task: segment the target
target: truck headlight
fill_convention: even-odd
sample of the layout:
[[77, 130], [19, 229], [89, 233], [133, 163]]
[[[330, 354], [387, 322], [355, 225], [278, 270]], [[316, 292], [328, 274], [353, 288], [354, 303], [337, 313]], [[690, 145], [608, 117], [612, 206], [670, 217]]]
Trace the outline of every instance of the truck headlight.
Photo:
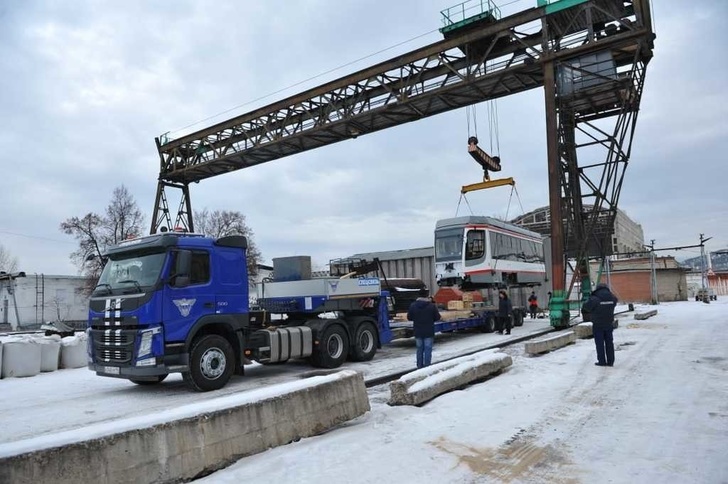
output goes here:
[[141, 332], [141, 336], [137, 356], [137, 358], [141, 358], [148, 355], [152, 353], [152, 347], [153, 339], [154, 335], [161, 331], [161, 327], [157, 327], [145, 330]]
[[144, 331], [142, 334], [139, 346], [139, 349], [137, 357], [140, 358], [150, 354], [151, 353], [153, 333], [150, 331]]

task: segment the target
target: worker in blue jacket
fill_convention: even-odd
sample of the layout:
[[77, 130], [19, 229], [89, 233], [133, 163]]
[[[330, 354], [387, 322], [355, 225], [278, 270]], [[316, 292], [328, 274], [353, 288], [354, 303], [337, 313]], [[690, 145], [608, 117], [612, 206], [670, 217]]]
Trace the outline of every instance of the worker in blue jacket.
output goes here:
[[618, 301], [617, 297], [613, 295], [608, 286], [603, 283], [599, 283], [589, 298], [583, 305], [582, 309], [592, 321], [594, 339], [596, 347], [597, 361], [594, 365], [601, 366], [613, 366], [615, 361], [613, 338], [613, 325], [615, 308]]
[[412, 321], [417, 351], [416, 359], [417, 363], [417, 369], [422, 368], [430, 365], [434, 340], [434, 326], [435, 322], [440, 320], [441, 316], [436, 306], [428, 296], [428, 289], [422, 289], [419, 296], [410, 306], [407, 315], [408, 320]]

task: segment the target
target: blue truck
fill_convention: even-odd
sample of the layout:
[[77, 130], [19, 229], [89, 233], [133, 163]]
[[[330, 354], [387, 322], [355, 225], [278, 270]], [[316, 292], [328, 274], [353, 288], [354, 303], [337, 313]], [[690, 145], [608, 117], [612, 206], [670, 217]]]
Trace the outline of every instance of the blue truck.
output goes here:
[[208, 391], [222, 388], [234, 374], [244, 374], [244, 363], [251, 361], [267, 364], [281, 363], [291, 359], [307, 358], [315, 367], [336, 368], [346, 360], [365, 361], [372, 359], [379, 348], [394, 338], [388, 321], [391, 299], [376, 277], [317, 278], [263, 282], [257, 288], [257, 304], [251, 307], [246, 256], [247, 240], [242, 236], [211, 238], [184, 232], [166, 232], [125, 241], [109, 249], [105, 255], [107, 261], [89, 303], [88, 336], [88, 367], [99, 375], [127, 379], [139, 385], [159, 384], [171, 373], [180, 373], [190, 388], [197, 391]]

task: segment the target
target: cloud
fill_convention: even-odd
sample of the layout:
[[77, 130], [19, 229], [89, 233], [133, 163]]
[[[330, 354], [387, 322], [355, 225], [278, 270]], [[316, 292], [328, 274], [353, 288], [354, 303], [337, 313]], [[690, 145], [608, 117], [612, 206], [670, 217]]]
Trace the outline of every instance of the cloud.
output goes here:
[[[302, 2], [228, 1], [206, 2], [92, 1], [58, 2], [37, 0], [5, 3], [0, 8], [0, 69], [4, 74], [0, 102], [0, 116], [7, 121], [0, 135], [0, 164], [4, 178], [0, 219], [0, 242], [19, 259], [21, 271], [75, 274], [67, 256], [76, 245], [57, 229], [64, 218], [105, 210], [115, 186], [126, 185], [150, 221], [160, 164], [153, 138], [169, 131], [178, 136], [240, 114], [440, 39], [439, 2], [418, 0], [354, 2], [323, 0]], [[510, 217], [548, 204], [548, 192], [543, 91], [539, 89], [498, 101], [498, 141], [488, 135], [497, 125], [488, 122], [485, 104], [477, 106], [475, 119], [461, 109], [191, 185], [193, 208], [240, 210], [246, 215], [265, 258], [308, 253], [319, 263], [360, 252], [430, 246], [436, 219], [470, 212]], [[700, 232], [712, 237], [713, 250], [727, 245], [724, 154], [728, 100], [723, 87], [728, 69], [721, 61], [727, 34], [720, 22], [728, 12], [726, 4], [716, 1], [690, 5], [674, 0], [656, 3], [656, 55], [649, 67], [642, 109], [620, 204], [659, 244], [690, 243]], [[460, 186], [480, 181], [483, 173], [466, 153], [466, 140], [477, 124], [481, 146], [502, 156], [503, 175], [515, 177], [517, 193], [506, 187], [468, 194], [467, 202], [460, 199]], [[530, 7], [531, 1], [508, 6], [513, 11]], [[175, 193], [170, 192], [170, 206], [176, 207]]]

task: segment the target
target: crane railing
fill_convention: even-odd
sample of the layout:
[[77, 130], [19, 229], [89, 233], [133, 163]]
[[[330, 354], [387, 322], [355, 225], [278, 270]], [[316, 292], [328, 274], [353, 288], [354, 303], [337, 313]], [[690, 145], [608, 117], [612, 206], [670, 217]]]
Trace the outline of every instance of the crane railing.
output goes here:
[[441, 11], [443, 27], [439, 31], [443, 33], [451, 31], [485, 18], [489, 18], [494, 21], [501, 19], [501, 12], [497, 5], [490, 0], [466, 0], [466, 1]]

